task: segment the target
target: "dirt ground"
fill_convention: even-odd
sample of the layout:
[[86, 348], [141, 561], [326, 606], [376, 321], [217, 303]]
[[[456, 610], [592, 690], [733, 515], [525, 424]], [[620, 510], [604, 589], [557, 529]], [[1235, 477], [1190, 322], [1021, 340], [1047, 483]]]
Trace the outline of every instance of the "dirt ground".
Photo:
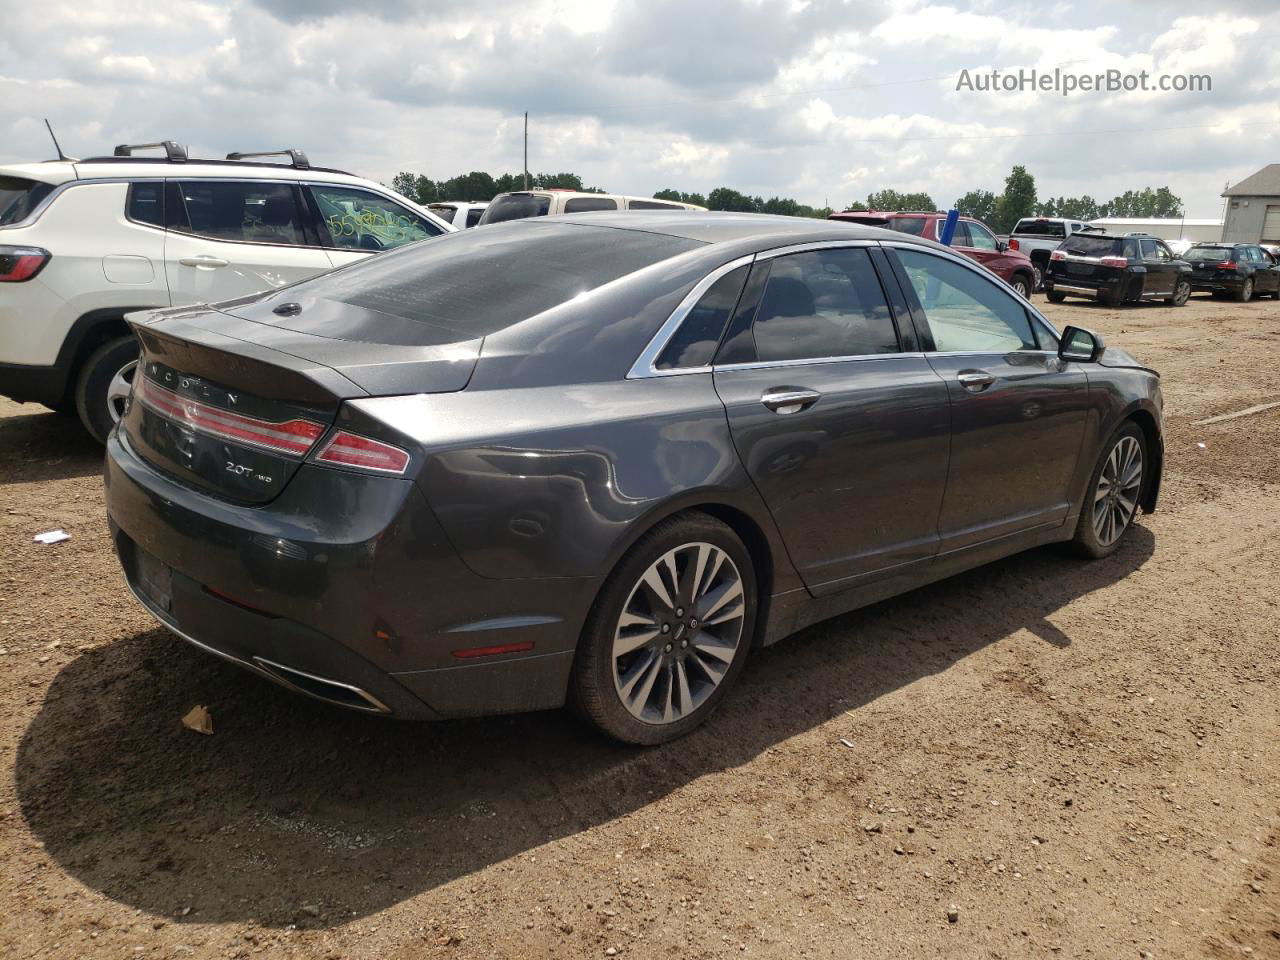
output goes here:
[[[1280, 398], [1280, 303], [1194, 300], [1184, 308], [1045, 306], [1053, 320], [1091, 326], [1163, 372], [1169, 458], [1161, 503], [1111, 559], [1088, 565], [1052, 549], [1032, 552], [807, 630], [751, 660], [740, 685], [707, 726], [681, 742], [648, 751], [613, 746], [561, 712], [435, 725], [402, 724], [347, 714], [294, 696], [187, 647], [156, 626], [127, 595], [106, 537], [97, 452], [68, 418], [0, 400], [0, 957], [33, 957], [636, 958], [1280, 957], [1280, 408], [1206, 426], [1194, 422]], [[196, 703], [209, 706], [217, 732], [209, 738], [183, 729], [179, 719]], [[33, 533], [63, 526], [73, 539], [56, 547], [32, 544]]]

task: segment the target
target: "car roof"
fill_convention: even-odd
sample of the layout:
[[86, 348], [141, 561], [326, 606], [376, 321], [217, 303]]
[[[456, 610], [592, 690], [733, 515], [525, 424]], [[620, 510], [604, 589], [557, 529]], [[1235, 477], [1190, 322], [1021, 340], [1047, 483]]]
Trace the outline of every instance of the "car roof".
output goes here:
[[856, 239], [916, 242], [928, 246], [937, 246], [933, 242], [883, 228], [849, 222], [776, 215], [704, 211], [669, 212], [653, 210], [638, 213], [605, 211], [537, 218], [541, 222], [559, 222], [667, 235], [713, 244], [755, 240], [762, 249], [770, 246], [822, 241]]
[[83, 160], [48, 161], [39, 163], [0, 166], [0, 174], [17, 176], [53, 184], [77, 180], [160, 178], [244, 178], [343, 183], [371, 181], [345, 171], [319, 167], [297, 168], [287, 164], [203, 159], [175, 162], [149, 157], [102, 157]]

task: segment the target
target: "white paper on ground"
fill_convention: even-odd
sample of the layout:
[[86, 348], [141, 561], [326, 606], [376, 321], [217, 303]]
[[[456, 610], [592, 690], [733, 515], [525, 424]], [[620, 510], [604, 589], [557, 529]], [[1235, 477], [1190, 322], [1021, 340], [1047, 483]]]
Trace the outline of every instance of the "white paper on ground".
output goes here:
[[57, 529], [37, 534], [33, 539], [34, 541], [42, 544], [54, 544], [65, 541], [70, 539], [70, 535], [64, 529]]

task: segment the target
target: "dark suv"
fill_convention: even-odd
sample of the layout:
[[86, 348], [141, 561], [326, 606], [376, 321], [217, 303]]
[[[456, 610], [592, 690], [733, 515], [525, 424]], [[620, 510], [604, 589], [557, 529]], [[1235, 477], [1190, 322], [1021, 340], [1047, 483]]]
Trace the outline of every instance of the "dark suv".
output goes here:
[[[998, 276], [1024, 297], [1028, 297], [1036, 287], [1038, 279], [1036, 269], [1029, 257], [1000, 239], [983, 223], [972, 218], [960, 217], [950, 246], [959, 253], [979, 263]], [[829, 219], [883, 227], [931, 240], [939, 240], [946, 214], [941, 212], [905, 212], [848, 211], [832, 214]]]
[[1198, 243], [1189, 248], [1183, 256], [1193, 267], [1191, 282], [1193, 291], [1209, 292], [1216, 296], [1229, 295], [1242, 302], [1248, 302], [1255, 293], [1280, 298], [1280, 268], [1272, 255], [1256, 244], [1240, 243]]
[[1185, 304], [1191, 293], [1192, 265], [1175, 257], [1163, 240], [1148, 235], [1132, 234], [1123, 236], [1083, 233], [1069, 237], [1051, 254], [1043, 282], [1046, 295], [1051, 302], [1061, 302], [1069, 295], [1094, 298], [1110, 306], [1118, 306], [1123, 303], [1159, 299], [1177, 307]]

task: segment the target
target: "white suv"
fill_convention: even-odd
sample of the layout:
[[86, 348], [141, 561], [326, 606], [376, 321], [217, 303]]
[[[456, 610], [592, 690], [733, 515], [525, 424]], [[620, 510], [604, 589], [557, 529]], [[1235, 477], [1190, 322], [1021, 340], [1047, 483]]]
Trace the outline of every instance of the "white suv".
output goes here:
[[706, 211], [704, 207], [686, 203], [622, 195], [583, 192], [556, 188], [541, 190], [517, 191], [497, 195], [488, 205], [478, 221], [479, 225], [533, 217], [601, 211], [689, 210]]
[[[89, 432], [102, 442], [122, 411], [136, 360], [137, 348], [123, 317], [132, 310], [222, 301], [278, 287], [397, 246], [453, 231], [453, 226], [378, 184], [341, 171], [311, 167], [301, 151], [228, 155], [225, 160], [189, 159], [182, 146], [167, 140], [159, 144], [116, 147], [114, 156], [0, 167], [0, 394], [19, 401], [35, 401], [63, 411], [76, 411]], [[133, 156], [142, 147], [164, 149], [165, 157]], [[286, 158], [284, 163], [262, 162], [273, 155]]]

